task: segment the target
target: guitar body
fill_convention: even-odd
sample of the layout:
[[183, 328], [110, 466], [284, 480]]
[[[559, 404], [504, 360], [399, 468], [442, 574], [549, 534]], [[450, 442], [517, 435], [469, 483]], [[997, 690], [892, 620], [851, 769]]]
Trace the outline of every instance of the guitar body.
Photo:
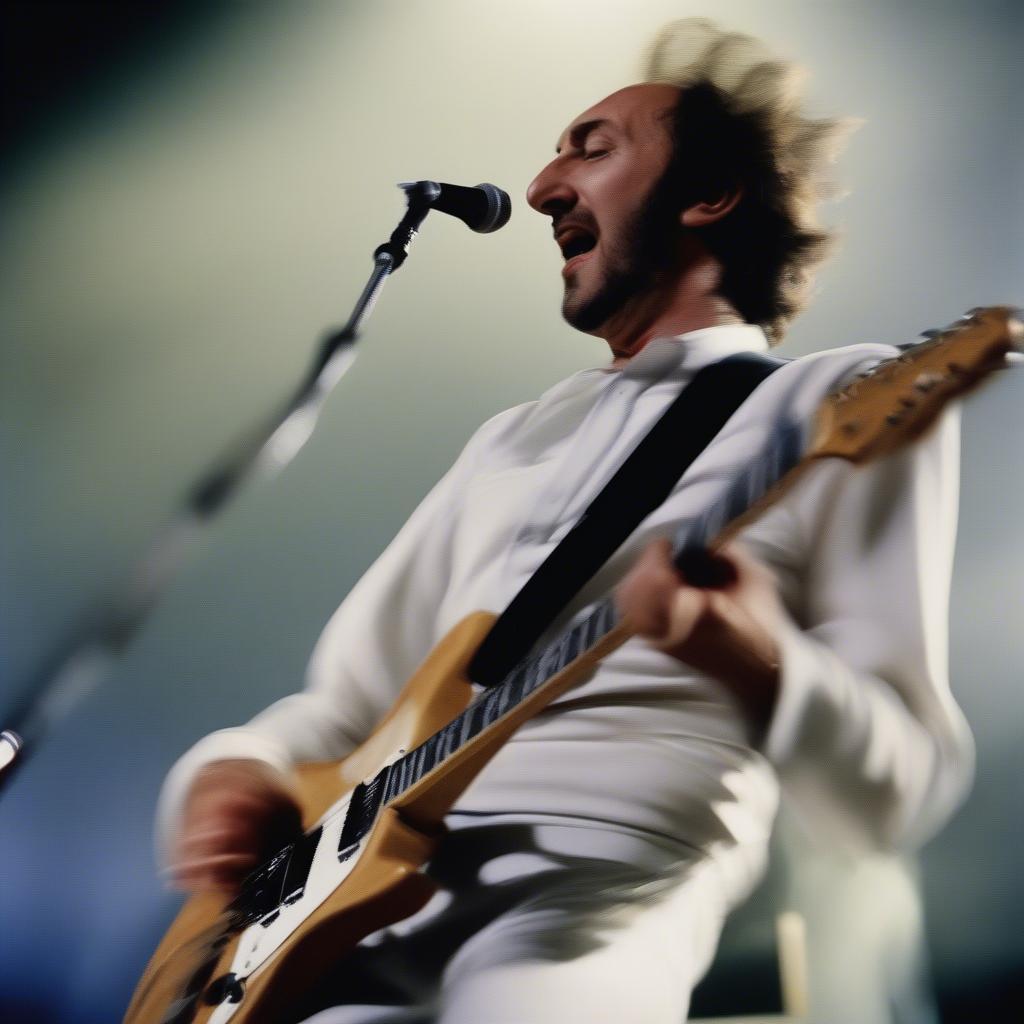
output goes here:
[[[403, 690], [395, 706], [363, 745], [343, 761], [305, 766], [299, 771], [305, 833], [247, 879], [238, 898], [225, 907], [223, 897], [205, 896], [189, 900], [151, 959], [127, 1012], [125, 1024], [275, 1024], [363, 937], [420, 909], [435, 889], [421, 871], [443, 833], [443, 818], [476, 775], [523, 723], [588, 678], [600, 662], [633, 635], [629, 624], [605, 614], [612, 606], [599, 603], [595, 611], [531, 657], [475, 701], [467, 667], [497, 617], [480, 611], [465, 618], [437, 645]], [[995, 307], [973, 311], [953, 326], [859, 377], [821, 403], [810, 447], [750, 504], [746, 492], [709, 545], [723, 545], [787, 491], [816, 458], [839, 457], [858, 464], [889, 453], [923, 435], [949, 400], [973, 388], [1023, 343], [1024, 327], [1011, 308]]]
[[126, 1014], [125, 1024], [253, 1024], [280, 1020], [297, 999], [365, 936], [422, 908], [434, 892], [434, 884], [418, 869], [429, 859], [443, 831], [443, 814], [477, 773], [469, 764], [462, 773], [446, 773], [443, 798], [420, 801], [406, 813], [395, 804], [384, 808], [355, 853], [339, 862], [338, 846], [345, 802], [359, 783], [371, 778], [401, 754], [419, 745], [465, 709], [473, 693], [464, 670], [495, 619], [490, 613], [475, 613], [458, 624], [437, 646], [406, 685], [395, 705], [366, 742], [343, 761], [300, 766], [299, 779], [304, 829], [323, 828], [301, 896], [241, 929], [233, 922], [223, 896], [212, 894], [189, 899], [151, 958]]

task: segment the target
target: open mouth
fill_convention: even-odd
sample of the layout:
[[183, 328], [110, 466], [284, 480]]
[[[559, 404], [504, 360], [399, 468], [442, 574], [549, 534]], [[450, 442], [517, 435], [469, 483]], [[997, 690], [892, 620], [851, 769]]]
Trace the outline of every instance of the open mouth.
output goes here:
[[596, 245], [597, 241], [596, 236], [587, 231], [577, 228], [573, 228], [560, 235], [558, 241], [563, 257], [567, 261], [591, 251]]

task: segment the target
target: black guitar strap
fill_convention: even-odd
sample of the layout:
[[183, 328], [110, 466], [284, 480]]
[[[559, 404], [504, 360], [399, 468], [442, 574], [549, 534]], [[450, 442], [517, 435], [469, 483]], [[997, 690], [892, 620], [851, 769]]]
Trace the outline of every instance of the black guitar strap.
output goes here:
[[649, 514], [666, 500], [681, 477], [758, 385], [787, 360], [743, 351], [702, 368], [640, 442], [575, 524], [498, 618], [471, 661], [467, 674], [473, 682], [490, 687], [501, 682], [527, 653], [564, 608]]

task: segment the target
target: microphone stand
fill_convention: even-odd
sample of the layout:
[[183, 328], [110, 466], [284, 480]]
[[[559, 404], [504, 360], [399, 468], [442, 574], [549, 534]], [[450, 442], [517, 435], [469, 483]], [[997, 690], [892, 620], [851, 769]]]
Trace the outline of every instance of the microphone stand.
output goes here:
[[290, 399], [277, 412], [210, 467], [187, 492], [180, 508], [106, 602], [79, 624], [49, 658], [17, 700], [0, 737], [0, 792], [7, 786], [16, 771], [52, 730], [98, 687], [122, 651], [137, 634], [159, 598], [181, 566], [200, 529], [216, 515], [251, 476], [273, 476], [290, 462], [311, 436], [326, 399], [353, 362], [360, 329], [372, 311], [388, 277], [404, 264], [411, 243], [436, 196], [429, 182], [402, 184], [408, 203], [406, 213], [387, 241], [373, 251], [374, 268], [346, 324], [325, 337], [309, 370]]

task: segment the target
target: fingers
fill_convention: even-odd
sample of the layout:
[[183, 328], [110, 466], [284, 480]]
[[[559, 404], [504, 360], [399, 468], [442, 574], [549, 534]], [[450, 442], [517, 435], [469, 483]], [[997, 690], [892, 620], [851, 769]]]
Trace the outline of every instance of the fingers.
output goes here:
[[724, 546], [716, 551], [716, 557], [727, 560], [736, 572], [736, 583], [762, 586], [767, 585], [775, 586], [775, 576], [766, 564], [755, 557], [741, 544], [734, 542]]
[[655, 639], [662, 637], [669, 628], [669, 610], [673, 597], [681, 582], [671, 562], [671, 544], [666, 540], [657, 540], [647, 547], [615, 592], [615, 601], [620, 614], [635, 633]]
[[739, 576], [739, 567], [734, 558], [723, 552], [713, 552], [702, 546], [691, 546], [683, 549], [676, 558], [675, 563], [685, 582], [692, 586], [704, 588], [719, 588], [735, 583]]
[[663, 539], [654, 542], [647, 547], [616, 592], [616, 602], [623, 619], [636, 634], [646, 637], [658, 647], [666, 650], [675, 649], [684, 644], [706, 611], [706, 593], [698, 588], [686, 585], [673, 564], [671, 543]]
[[710, 592], [699, 587], [679, 585], [672, 596], [668, 607], [667, 627], [663, 635], [657, 640], [656, 646], [660, 649], [678, 656], [686, 660], [686, 647], [698, 630], [714, 629], [714, 622], [709, 622], [711, 606], [709, 599]]
[[260, 795], [234, 792], [229, 789], [204, 792], [190, 803], [186, 813], [185, 826], [188, 834], [233, 834], [243, 841], [268, 843], [297, 832], [300, 827], [300, 812], [294, 801], [288, 795], [275, 790], [269, 790]]
[[254, 828], [244, 823], [220, 822], [216, 819], [205, 818], [192, 821], [187, 825], [177, 846], [168, 877], [174, 886], [192, 892], [215, 890], [233, 891], [247, 875], [259, 865], [264, 846], [262, 839]]
[[712, 552], [697, 548], [688, 549], [673, 563], [671, 544], [665, 539], [649, 544], [616, 592], [616, 603], [627, 627], [691, 667], [725, 681], [737, 678], [775, 678], [778, 659], [775, 639], [779, 605], [774, 578], [769, 569], [735, 543]]
[[198, 775], [187, 800], [180, 837], [176, 843], [168, 875], [173, 885], [192, 892], [216, 891], [235, 892], [247, 875], [277, 849], [284, 845], [301, 831], [301, 813], [295, 799], [275, 772], [256, 762], [215, 762]]
[[178, 862], [168, 878], [174, 887], [193, 893], [220, 892], [231, 895], [237, 892], [245, 878], [260, 865], [260, 858], [248, 853], [224, 853]]

